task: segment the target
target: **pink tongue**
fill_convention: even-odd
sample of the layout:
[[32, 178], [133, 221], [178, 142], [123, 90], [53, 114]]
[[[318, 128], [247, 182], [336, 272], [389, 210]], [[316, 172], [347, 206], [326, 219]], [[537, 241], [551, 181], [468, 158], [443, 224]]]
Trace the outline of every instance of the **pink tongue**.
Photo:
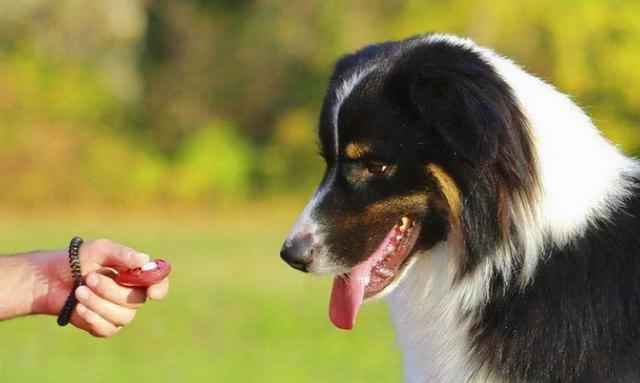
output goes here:
[[329, 310], [329, 315], [331, 320], [337, 328], [348, 330], [352, 329], [355, 323], [356, 317], [363, 300], [366, 281], [364, 274], [369, 270], [363, 270], [359, 273], [357, 268], [351, 272], [335, 278], [334, 280]]
[[387, 236], [380, 246], [369, 259], [357, 265], [348, 273], [335, 277], [331, 297], [329, 312], [330, 319], [338, 328], [348, 330], [353, 328], [360, 307], [364, 299], [364, 295], [365, 287], [369, 281], [371, 271], [373, 267], [383, 256], [383, 249], [395, 233], [393, 229]]
[[395, 225], [382, 242], [376, 251], [365, 261], [355, 266], [350, 272], [337, 277], [334, 280], [329, 310], [329, 315], [331, 320], [335, 326], [341, 329], [349, 330], [354, 327], [357, 314], [364, 298], [365, 287], [369, 281], [370, 274], [372, 269], [384, 256], [384, 248], [390, 243], [397, 245], [393, 237], [401, 234]]

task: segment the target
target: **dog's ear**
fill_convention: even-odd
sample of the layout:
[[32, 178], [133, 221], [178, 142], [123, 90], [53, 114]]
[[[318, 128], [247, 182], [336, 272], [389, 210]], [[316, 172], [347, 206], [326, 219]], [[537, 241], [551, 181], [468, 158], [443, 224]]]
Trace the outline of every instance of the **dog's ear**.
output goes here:
[[513, 118], [511, 101], [509, 89], [490, 67], [471, 52], [462, 51], [458, 49], [454, 52], [433, 49], [421, 56], [426, 58], [413, 67], [412, 73], [408, 78], [408, 92], [412, 106], [428, 129], [442, 137], [456, 156], [465, 159], [468, 163], [480, 166], [493, 158], [498, 151], [498, 138], [507, 129]]

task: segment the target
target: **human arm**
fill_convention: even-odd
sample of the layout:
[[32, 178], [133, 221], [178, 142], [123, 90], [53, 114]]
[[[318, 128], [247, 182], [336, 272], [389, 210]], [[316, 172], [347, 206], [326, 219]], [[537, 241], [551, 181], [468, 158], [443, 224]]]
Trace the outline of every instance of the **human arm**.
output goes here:
[[[71, 317], [71, 323], [95, 336], [104, 337], [114, 335], [132, 321], [138, 308], [149, 298], [155, 300], [164, 298], [168, 291], [168, 279], [146, 288], [135, 288], [120, 286], [107, 276], [98, 272], [106, 266], [121, 266], [127, 268], [137, 268], [148, 262], [149, 257], [130, 248], [105, 240], [85, 242], [80, 248], [79, 257], [86, 286], [78, 288], [75, 292], [79, 302]], [[41, 251], [9, 256], [0, 256], [0, 320], [26, 315], [39, 314], [57, 315], [63, 305], [73, 286], [67, 255], [67, 249], [50, 251]]]

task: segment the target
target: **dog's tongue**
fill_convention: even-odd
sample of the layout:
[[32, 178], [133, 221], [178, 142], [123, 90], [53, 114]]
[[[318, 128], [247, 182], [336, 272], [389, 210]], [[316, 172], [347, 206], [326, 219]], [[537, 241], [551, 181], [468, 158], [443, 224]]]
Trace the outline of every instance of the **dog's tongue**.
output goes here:
[[351, 272], [335, 277], [332, 290], [329, 311], [329, 315], [331, 320], [337, 328], [348, 330], [352, 329], [355, 323], [356, 317], [364, 298], [364, 293], [365, 287], [368, 282], [370, 267], [369, 262], [365, 262], [355, 267]]
[[357, 265], [349, 272], [339, 276], [335, 277], [332, 290], [329, 311], [329, 316], [334, 325], [341, 329], [349, 330], [353, 328], [360, 307], [364, 299], [365, 288], [369, 281], [372, 269], [384, 256], [384, 250], [386, 245], [393, 242], [393, 238], [398, 234], [395, 226], [387, 235], [381, 243], [376, 251], [366, 260]]
[[[350, 330], [355, 326], [356, 317], [364, 299], [366, 289], [375, 268], [380, 265], [387, 267], [395, 261], [391, 257], [400, 255], [402, 258], [402, 253], [398, 251], [405, 234], [414, 224], [408, 217], [402, 217], [401, 222], [394, 226], [379, 245], [377, 249], [365, 260], [354, 267], [347, 273], [335, 277], [332, 290], [329, 311], [330, 318], [334, 325], [341, 329]], [[396, 257], [395, 270], [403, 259]], [[384, 264], [384, 260], [392, 260]], [[415, 235], [411, 247], [415, 242]]]

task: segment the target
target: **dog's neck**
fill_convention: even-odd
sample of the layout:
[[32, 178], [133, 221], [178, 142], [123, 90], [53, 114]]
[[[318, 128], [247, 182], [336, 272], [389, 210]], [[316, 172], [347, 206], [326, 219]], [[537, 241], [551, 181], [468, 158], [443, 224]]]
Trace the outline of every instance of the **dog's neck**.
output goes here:
[[397, 341], [403, 352], [405, 379], [409, 382], [466, 382], [481, 377], [486, 381], [487, 376], [478, 371], [479, 367], [471, 358], [466, 324], [461, 322], [457, 310], [459, 297], [452, 287], [452, 275], [449, 264], [448, 247], [446, 243], [442, 243], [427, 252], [415, 254], [415, 260], [398, 286], [388, 297], [392, 319], [396, 327]]

